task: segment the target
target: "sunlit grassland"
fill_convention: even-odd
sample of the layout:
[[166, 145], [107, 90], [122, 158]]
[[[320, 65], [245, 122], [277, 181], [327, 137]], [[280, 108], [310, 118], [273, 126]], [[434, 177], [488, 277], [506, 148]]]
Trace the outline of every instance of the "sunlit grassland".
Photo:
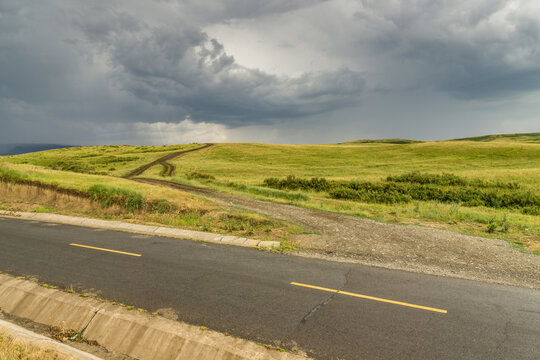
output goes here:
[[2, 160], [15, 163], [39, 165], [50, 169], [102, 175], [107, 175], [122, 176], [139, 167], [155, 160], [172, 152], [192, 149], [202, 146], [199, 144], [183, 144], [181, 145], [147, 146], [136, 146], [120, 145], [76, 147], [57, 149], [27, 154], [3, 157]]
[[[282, 178], [291, 175], [301, 178], [323, 177], [329, 180], [383, 183], [387, 177], [414, 172], [433, 174], [450, 173], [465, 179], [518, 184], [520, 192], [540, 193], [540, 134], [493, 135], [463, 140], [428, 142], [393, 140], [362, 141], [340, 144], [313, 145], [231, 144], [217, 144], [211, 147], [183, 155], [169, 162], [176, 166], [175, 173], [168, 180], [224, 191], [254, 198], [287, 203], [394, 223], [415, 224], [440, 228], [487, 237], [495, 237], [505, 239], [524, 249], [540, 251], [540, 216], [526, 214], [518, 209], [463, 206], [464, 204], [432, 201], [416, 201], [392, 204], [363, 202], [331, 198], [327, 192], [281, 190], [264, 187], [264, 180], [270, 177]], [[73, 148], [0, 158], [0, 162], [10, 162], [4, 166], [17, 168], [30, 173], [41, 181], [58, 183], [62, 186], [80, 189], [96, 183], [124, 187], [156, 199], [162, 198], [196, 207], [205, 200], [190, 197], [177, 191], [133, 182], [115, 177], [77, 174], [72, 171], [86, 172], [121, 176], [142, 165], [171, 152], [202, 146], [199, 144], [158, 147], [111, 146], [103, 147]], [[141, 177], [162, 178], [160, 164], [146, 171]], [[61, 160], [67, 168], [74, 163], [71, 172], [57, 172]]]
[[[426, 142], [405, 144], [377, 143], [365, 143], [330, 145], [218, 144], [171, 161], [177, 168], [172, 180], [198, 186], [202, 186], [261, 199], [291, 203], [306, 207], [370, 218], [381, 221], [429, 226], [487, 237], [496, 237], [511, 241], [518, 246], [535, 251], [540, 251], [540, 216], [527, 215], [513, 209], [497, 209], [480, 206], [474, 207], [428, 201], [416, 201], [406, 204], [371, 204], [352, 201], [331, 199], [326, 193], [303, 191], [307, 199], [296, 198], [292, 200], [286, 196], [265, 196], [263, 180], [270, 177], [284, 178], [287, 174], [303, 178], [323, 177], [329, 180], [335, 180], [383, 182], [388, 175], [399, 175], [415, 171], [432, 174], [451, 173], [467, 179], [506, 183], [517, 182], [521, 191], [540, 192], [540, 143], [507, 141], [498, 140], [489, 142], [469, 141]], [[215, 180], [190, 178], [189, 174], [194, 172], [211, 175]], [[160, 178], [158, 169], [150, 169], [143, 176]], [[508, 224], [508, 229], [498, 225], [492, 232], [486, 232], [490, 223]]]
[[515, 143], [437, 142], [399, 145], [394, 144], [320, 145], [223, 144], [218, 144], [213, 147], [185, 155], [170, 162], [177, 166], [177, 174], [195, 171], [211, 174], [217, 178], [249, 184], [261, 184], [265, 178], [292, 175], [299, 177], [323, 177], [334, 180], [354, 180], [377, 181], [389, 175], [396, 175], [414, 171], [435, 173], [448, 172], [469, 178], [489, 179], [495, 181], [516, 181], [526, 188], [536, 189], [540, 183], [540, 144]]
[[[140, 195], [144, 201], [164, 201], [175, 206], [173, 211], [129, 211], [125, 209], [119, 209], [112, 211], [106, 207], [94, 206], [90, 212], [81, 199], [76, 201], [81, 204], [80, 209], [62, 208], [60, 196], [56, 202], [44, 204], [39, 203], [40, 196], [36, 196], [36, 191], [30, 191], [31, 195], [14, 202], [4, 201], [0, 193], [0, 208], [7, 210], [27, 210], [23, 203], [39, 201], [36, 205], [42, 205], [33, 210], [96, 217], [111, 219], [122, 219], [142, 223], [152, 223], [203, 231], [232, 234], [262, 239], [286, 240], [289, 235], [304, 231], [299, 227], [248, 211], [219, 205], [209, 200], [194, 195], [169, 188], [140, 183], [118, 177], [70, 172], [49, 169], [42, 166], [2, 162], [0, 166], [0, 177], [11, 170], [24, 179], [46, 185], [54, 185], [61, 189], [69, 189], [87, 192], [97, 185], [103, 186], [107, 189], [116, 189]], [[43, 189], [37, 193], [43, 193], [51, 190]], [[24, 183], [19, 186], [30, 187]]]

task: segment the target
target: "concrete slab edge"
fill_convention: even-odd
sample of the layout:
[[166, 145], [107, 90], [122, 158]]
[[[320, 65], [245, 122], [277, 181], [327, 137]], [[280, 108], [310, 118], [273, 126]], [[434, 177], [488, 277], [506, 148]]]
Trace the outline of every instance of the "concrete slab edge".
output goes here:
[[92, 298], [84, 298], [57, 290], [45, 288], [34, 282], [5, 275], [0, 275], [0, 308], [3, 312], [49, 326], [59, 326], [77, 331], [87, 340], [95, 341], [105, 348], [142, 360], [150, 359], [171, 360], [197, 359], [232, 360], [305, 360], [306, 356], [283, 352], [249, 341], [191, 325], [127, 309], [120, 306], [101, 302]]
[[109, 230], [130, 232], [140, 234], [160, 236], [177, 238], [187, 240], [195, 240], [207, 242], [237, 246], [267, 249], [271, 249], [278, 248], [281, 244], [277, 241], [266, 241], [219, 234], [173, 228], [135, 224], [119, 221], [114, 221], [54, 214], [44, 213], [16, 212], [12, 211], [0, 210], [0, 216], [29, 220], [64, 224]]
[[62, 355], [77, 360], [102, 360], [102, 359], [88, 353], [79, 350], [39, 334], [37, 334], [15, 324], [0, 319], [0, 332], [4, 333], [14, 339], [20, 339], [30, 346], [43, 350], [53, 350]]

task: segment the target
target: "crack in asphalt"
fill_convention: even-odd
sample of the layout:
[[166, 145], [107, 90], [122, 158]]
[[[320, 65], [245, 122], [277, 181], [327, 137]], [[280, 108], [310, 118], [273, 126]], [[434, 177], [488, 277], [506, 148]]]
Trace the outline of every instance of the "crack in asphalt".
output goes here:
[[306, 323], [307, 319], [313, 315], [317, 310], [331, 302], [338, 294], [343, 288], [345, 288], [349, 281], [349, 276], [351, 271], [350, 269], [344, 274], [345, 280], [345, 281], [343, 285], [335, 292], [331, 295], [324, 301], [320, 303], [315, 306], [303, 316], [300, 322], [300, 324], [302, 324]]

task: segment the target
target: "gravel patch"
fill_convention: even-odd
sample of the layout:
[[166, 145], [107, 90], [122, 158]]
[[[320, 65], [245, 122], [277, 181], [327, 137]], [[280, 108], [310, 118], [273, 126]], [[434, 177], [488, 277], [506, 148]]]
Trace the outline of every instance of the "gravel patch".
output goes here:
[[302, 250], [290, 253], [297, 255], [324, 258], [329, 260], [355, 262], [382, 267], [498, 283], [529, 288], [540, 289], [540, 256], [524, 253], [512, 248], [506, 241], [464, 235], [454, 232], [411, 225], [399, 225], [380, 223], [372, 220], [299, 207], [256, 200], [156, 179], [132, 179], [142, 182], [167, 186], [215, 200], [226, 205], [244, 208], [296, 223], [321, 235], [300, 235], [292, 239]]

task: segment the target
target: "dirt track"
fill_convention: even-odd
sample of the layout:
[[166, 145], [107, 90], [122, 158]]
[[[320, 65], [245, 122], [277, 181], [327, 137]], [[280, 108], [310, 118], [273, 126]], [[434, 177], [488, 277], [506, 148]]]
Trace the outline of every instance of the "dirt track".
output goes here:
[[159, 164], [163, 166], [164, 170], [163, 172], [164, 176], [171, 176], [175, 170], [175, 166], [166, 162], [181, 155], [190, 152], [197, 151], [214, 145], [212, 143], [208, 143], [201, 147], [193, 149], [176, 152], [167, 155], [156, 160], [152, 162], [142, 166], [134, 170], [128, 174], [123, 177], [127, 178], [131, 178], [140, 175], [145, 171], [154, 166]]
[[[162, 180], [153, 179], [133, 178], [133, 180], [146, 183], [166, 186], [212, 199], [223, 204], [244, 208], [296, 223], [321, 234], [319, 235], [299, 235], [293, 240], [302, 249], [300, 254], [306, 256], [324, 257], [340, 261], [357, 261], [365, 264], [432, 274], [458, 277], [540, 289], [540, 256], [522, 253], [512, 248], [504, 241], [469, 236], [447, 231], [430, 228], [379, 223], [371, 220], [288, 205], [256, 200]], [[162, 162], [165, 158], [154, 162], [152, 166]], [[170, 160], [174, 155], [165, 159]]]

